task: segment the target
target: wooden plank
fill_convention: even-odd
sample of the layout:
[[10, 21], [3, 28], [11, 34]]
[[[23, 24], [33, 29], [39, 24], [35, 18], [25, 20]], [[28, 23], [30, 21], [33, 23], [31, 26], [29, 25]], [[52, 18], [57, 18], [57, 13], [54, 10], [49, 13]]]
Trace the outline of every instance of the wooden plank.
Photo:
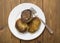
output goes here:
[[[10, 2], [9, 4], [10, 1], [5, 0], [1, 0], [0, 2], [2, 3], [0, 5], [2, 5], [1, 8], [1, 14], [2, 12], [1, 16], [2, 14], [1, 18], [2, 22], [0, 22], [1, 23], [3, 23], [0, 25], [4, 26], [7, 25], [7, 20], [9, 12], [11, 8], [10, 7]], [[8, 26], [6, 27], [2, 30], [0, 30], [0, 43], [11, 43], [11, 34], [8, 28]], [[8, 10], [7, 11], [7, 9], [8, 9]]]
[[[43, 43], [60, 43], [59, 39], [60, 40], [59, 36], [60, 38], [60, 33], [59, 35], [60, 31], [59, 32], [60, 28], [59, 30], [60, 26], [59, 28], [60, 25], [60, 19], [59, 21], [60, 16], [59, 18], [60, 14], [59, 16], [60, 12], [57, 11], [60, 11], [60, 10], [56, 10], [59, 9], [60, 9], [59, 6], [57, 8], [57, 5], [60, 5], [58, 3], [60, 1], [56, 0], [43, 0], [43, 9], [46, 16], [46, 21], [48, 26], [49, 25], [54, 32], [54, 34], [52, 36], [47, 30], [46, 28], [44, 32], [43, 36], [44, 34], [43, 39]], [[57, 1], [58, 1], [58, 2], [57, 2]]]
[[1, 26], [6, 25], [9, 23], [7, 22], [10, 11], [17, 5], [21, 3], [19, 2], [23, 3], [28, 2], [29, 3], [33, 3], [40, 7], [41, 7], [45, 14], [46, 18], [47, 25], [49, 25], [54, 32], [54, 33], [52, 36], [45, 27], [45, 29], [43, 33], [44, 34], [40, 34], [42, 35], [37, 38], [33, 40], [29, 41], [25, 41], [17, 39], [15, 36], [13, 36], [8, 27], [9, 26], [5, 27], [1, 32], [0, 30], [0, 43], [60, 43], [60, 7], [59, 3], [60, 5], [60, 0], [37, 0], [39, 1], [35, 0], [0, 0], [0, 25], [3, 25]]
[[[43, 3], [43, 8], [46, 16], [46, 20], [48, 27], [49, 25], [51, 29], [54, 30], [56, 29], [52, 27], [55, 27], [51, 24], [54, 24], [52, 20], [52, 18], [53, 18], [55, 17], [51, 17], [55, 14], [54, 11], [55, 8], [52, 7], [56, 7], [53, 5], [55, 4], [54, 1], [50, 0], [45, 0], [47, 1], [44, 0]], [[46, 28], [44, 34], [43, 38], [43, 40], [44, 38], [43, 43], [53, 43], [54, 37], [53, 36], [55, 35], [51, 35]], [[52, 8], [53, 8], [53, 9], [52, 10]], [[53, 15], [53, 13], [54, 13], [54, 14]]]
[[4, 2], [3, 7], [3, 25], [7, 25], [8, 23], [8, 17], [11, 10], [11, 0], [10, 1], [6, 0], [3, 0], [3, 4]]
[[12, 43], [11, 40], [11, 34], [8, 28], [9, 27], [5, 27], [2, 33], [0, 30], [1, 35], [0, 36], [0, 43]]
[[[1, 6], [2, 10], [1, 8], [2, 12], [1, 10], [2, 16], [1, 15], [2, 22], [0, 22], [2, 26], [3, 24], [5, 27], [8, 23], [8, 17], [10, 12], [14, 5], [12, 4], [14, 4], [18, 5], [16, 4], [21, 2], [18, 2], [21, 0], [17, 1], [15, 0], [15, 2], [12, 0], [7, 1], [9, 0], [2, 0], [1, 3], [2, 8]], [[0, 36], [0, 43], [20, 43], [20, 40], [13, 36], [10, 31], [7, 25], [7, 28], [4, 28], [3, 31], [0, 31], [1, 35]], [[15, 3], [13, 3], [13, 2], [14, 2]], [[11, 5], [12, 5], [12, 6], [11, 7]]]
[[0, 26], [3, 25], [3, 21], [2, 23], [3, 19], [3, 11], [2, 8], [3, 10], [3, 6], [2, 3], [3, 5], [3, 0], [0, 0]]
[[54, 23], [55, 27], [54, 25], [55, 28], [55, 34], [54, 39], [54, 43], [60, 43], [60, 0], [55, 0], [56, 3], [54, 4], [56, 5], [54, 13], [56, 12], [55, 17], [55, 22], [54, 20], [55, 24]]
[[[21, 3], [31, 3], [35, 4], [41, 8], [42, 10], [42, 0], [37, 0], [39, 1], [35, 0], [21, 0]], [[27, 41], [25, 41], [21, 40], [21, 43], [42, 43], [42, 35], [37, 38], [33, 40]]]

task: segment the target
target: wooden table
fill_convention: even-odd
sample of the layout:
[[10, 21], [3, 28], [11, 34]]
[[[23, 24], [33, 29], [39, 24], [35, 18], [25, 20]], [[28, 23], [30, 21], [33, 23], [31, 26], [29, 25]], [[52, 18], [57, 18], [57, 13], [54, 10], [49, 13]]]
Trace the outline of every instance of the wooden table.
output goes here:
[[[60, 0], [0, 0], [0, 26], [8, 26], [6, 27], [5, 28], [0, 30], [0, 43], [60, 43]], [[17, 38], [13, 36], [13, 35], [10, 31], [8, 25], [6, 24], [8, 24], [7, 20], [8, 22], [8, 17], [10, 12], [13, 8], [19, 4], [24, 3], [24, 2], [33, 3], [40, 7], [43, 11], [46, 17], [46, 21], [47, 25], [49, 25], [54, 32], [55, 33], [51, 35], [45, 27], [45, 29], [43, 33], [37, 38], [34, 40], [28, 41], [24, 41]]]

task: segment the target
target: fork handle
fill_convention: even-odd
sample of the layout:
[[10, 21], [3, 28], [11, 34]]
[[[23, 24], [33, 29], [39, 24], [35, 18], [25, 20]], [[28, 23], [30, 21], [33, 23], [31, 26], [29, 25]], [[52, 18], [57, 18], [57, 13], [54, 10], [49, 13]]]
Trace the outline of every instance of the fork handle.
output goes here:
[[46, 27], [48, 31], [52, 34], [53, 34], [53, 32], [51, 28], [45, 23], [44, 22], [44, 21], [40, 19]]

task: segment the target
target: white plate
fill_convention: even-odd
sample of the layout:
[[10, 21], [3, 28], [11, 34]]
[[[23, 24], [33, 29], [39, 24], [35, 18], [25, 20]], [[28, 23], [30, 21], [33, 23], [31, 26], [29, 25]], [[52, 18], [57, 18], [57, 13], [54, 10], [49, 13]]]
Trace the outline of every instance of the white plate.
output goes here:
[[44, 14], [41, 9], [37, 6], [31, 3], [23, 3], [21, 4], [20, 4], [17, 6], [11, 11], [9, 16], [8, 21], [9, 28], [13, 35], [20, 39], [25, 40], [31, 40], [37, 38], [40, 34], [41, 36], [42, 31], [43, 32], [45, 26], [41, 21], [41, 24], [38, 30], [39, 31], [37, 31], [33, 34], [32, 34], [28, 32], [24, 34], [19, 32], [15, 27], [15, 24], [16, 20], [20, 18], [22, 16], [20, 16], [22, 11], [26, 9], [34, 8], [37, 13], [35, 14], [45, 22], [45, 18]]

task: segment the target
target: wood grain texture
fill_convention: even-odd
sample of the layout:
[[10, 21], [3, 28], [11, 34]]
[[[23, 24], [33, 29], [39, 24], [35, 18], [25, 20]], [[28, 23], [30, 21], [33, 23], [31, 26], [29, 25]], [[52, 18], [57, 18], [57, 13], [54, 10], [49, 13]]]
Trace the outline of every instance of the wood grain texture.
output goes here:
[[[53, 24], [54, 21], [52, 21], [52, 18], [54, 20], [55, 19], [55, 17], [53, 18], [53, 15], [55, 15], [54, 10], [56, 9], [54, 8], [55, 7], [55, 2], [51, 0], [47, 0], [45, 1], [45, 0], [43, 1], [43, 9], [46, 17], [46, 22], [48, 26], [50, 26], [50, 27], [54, 31], [56, 29], [54, 28], [55, 26]], [[45, 30], [43, 34], [43, 43], [53, 43], [54, 40], [54, 34], [56, 33], [54, 32], [54, 34], [52, 35], [48, 32], [48, 30], [45, 28]], [[53, 14], [54, 13], [54, 14]]]
[[[60, 13], [58, 12], [59, 10], [57, 9], [60, 9], [59, 6], [58, 2], [59, 4], [59, 0], [44, 0], [43, 2], [43, 6], [44, 12], [46, 16], [46, 21], [47, 23], [51, 28], [54, 32], [53, 36], [52, 34], [51, 36], [48, 31], [47, 32], [46, 28], [43, 34], [43, 43], [60, 43], [59, 39], [60, 41], [60, 39], [59, 36], [60, 36], [59, 32], [60, 34], [59, 29], [60, 31], [59, 27], [60, 29], [60, 19], [59, 21], [60, 14], [59, 16]], [[58, 31], [57, 32], [57, 30], [58, 30]]]
[[0, 26], [3, 26], [3, 0], [0, 0]]
[[56, 12], [55, 16], [55, 20], [56, 20], [54, 24], [55, 24], [55, 33], [54, 40], [55, 38], [54, 42], [56, 43], [60, 43], [60, 7], [59, 3], [60, 5], [60, 0], [54, 0], [56, 1], [56, 5], [54, 13], [55, 12]]
[[11, 10], [16, 6], [21, 3], [27, 3], [25, 2], [30, 3], [31, 3], [35, 4], [40, 7], [43, 11], [46, 17], [46, 21], [47, 25], [51, 27], [51, 28], [54, 32], [55, 33], [51, 35], [45, 27], [45, 29], [43, 33], [37, 38], [33, 40], [27, 41], [21, 40], [15, 37], [10, 31], [8, 26], [6, 27], [2, 30], [0, 30], [0, 43], [60, 43], [60, 0], [0, 0], [0, 26], [4, 26], [8, 24], [8, 17]]
[[[1, 35], [0, 35], [0, 43], [8, 43], [8, 42], [11, 43], [11, 35], [8, 28], [5, 28], [6, 29], [0, 30], [0, 33]], [[1, 20], [0, 20], [1, 22], [0, 23], [2, 23], [2, 25], [1, 26], [5, 25], [6, 24], [6, 21], [4, 20], [4, 17], [6, 19], [5, 16], [8, 16], [6, 15], [8, 13], [8, 11], [7, 12], [5, 11], [6, 10], [6, 6], [5, 6], [6, 4], [4, 0], [0, 0], [1, 3], [0, 4], [2, 5], [0, 7], [1, 7], [1, 10], [0, 11], [2, 14], [0, 14], [1, 15]], [[9, 9], [8, 10], [9, 10]], [[4, 16], [5, 15], [5, 16]], [[5, 23], [4, 23], [5, 22]]]
[[[1, 11], [1, 20], [0, 20], [1, 22], [0, 23], [2, 24], [2, 26], [7, 26], [7, 28], [5, 28], [0, 32], [1, 33], [1, 36], [0, 36], [0, 43], [20, 43], [20, 40], [15, 37], [11, 33], [7, 25], [8, 25], [8, 16], [9, 16], [10, 11], [14, 8], [16, 5], [20, 4], [20, 0], [9, 0], [9, 1], [8, 0], [2, 0], [0, 1], [1, 2], [1, 9], [2, 11]], [[2, 20], [2, 21], [1, 21]], [[2, 32], [3, 31], [3, 32]]]

